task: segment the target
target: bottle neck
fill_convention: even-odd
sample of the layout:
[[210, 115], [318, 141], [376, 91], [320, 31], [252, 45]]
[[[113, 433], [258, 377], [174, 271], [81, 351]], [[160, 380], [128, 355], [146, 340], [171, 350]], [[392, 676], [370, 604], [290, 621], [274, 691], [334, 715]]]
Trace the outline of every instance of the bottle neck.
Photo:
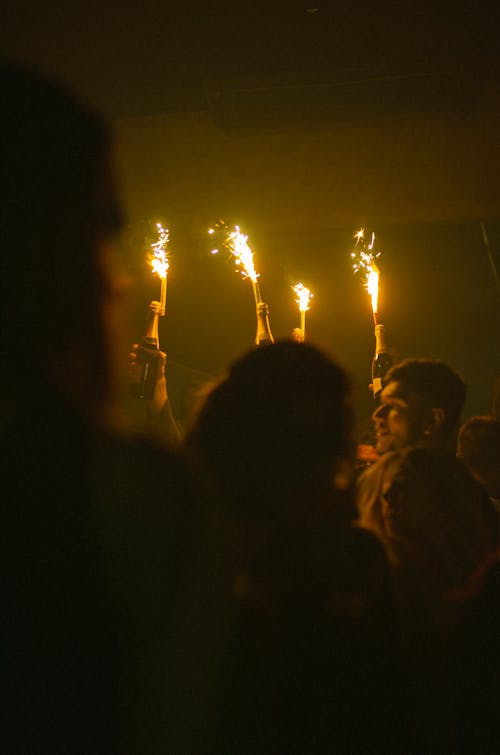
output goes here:
[[141, 341], [141, 345], [148, 348], [159, 350], [159, 334], [158, 327], [160, 312], [157, 302], [151, 302], [149, 307], [144, 334]]
[[375, 354], [372, 363], [372, 391], [374, 399], [378, 401], [383, 385], [383, 381], [386, 374], [392, 366], [393, 362], [392, 356], [389, 351], [385, 338], [385, 330], [383, 325], [377, 324], [375, 327], [375, 341], [376, 339]]
[[268, 313], [268, 305], [263, 302], [259, 302], [256, 307], [257, 327], [255, 342], [257, 346], [260, 346], [275, 343], [270, 329]]
[[387, 343], [385, 337], [385, 329], [383, 325], [377, 324], [375, 327], [375, 355], [378, 356], [379, 354], [388, 352], [388, 348]]

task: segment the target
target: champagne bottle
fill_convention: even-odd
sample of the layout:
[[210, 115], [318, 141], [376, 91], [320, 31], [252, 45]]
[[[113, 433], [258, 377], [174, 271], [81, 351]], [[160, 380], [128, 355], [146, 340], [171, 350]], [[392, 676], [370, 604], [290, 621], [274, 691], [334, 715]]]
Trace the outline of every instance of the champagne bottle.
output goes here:
[[255, 342], [257, 346], [262, 346], [275, 343], [270, 330], [269, 319], [268, 314], [269, 312], [267, 303], [262, 302], [258, 302], [256, 307], [257, 327]]
[[136, 362], [138, 370], [137, 379], [132, 382], [130, 386], [130, 395], [136, 398], [152, 399], [158, 375], [159, 366], [161, 361], [159, 357], [159, 346], [158, 323], [161, 312], [161, 307], [160, 303], [156, 301], [151, 301], [149, 307], [145, 331], [137, 351]]
[[389, 352], [385, 338], [385, 328], [381, 323], [375, 326], [375, 339], [376, 343], [375, 350], [375, 354], [372, 363], [372, 388], [373, 398], [377, 400], [383, 387], [382, 382], [385, 375], [394, 362]]

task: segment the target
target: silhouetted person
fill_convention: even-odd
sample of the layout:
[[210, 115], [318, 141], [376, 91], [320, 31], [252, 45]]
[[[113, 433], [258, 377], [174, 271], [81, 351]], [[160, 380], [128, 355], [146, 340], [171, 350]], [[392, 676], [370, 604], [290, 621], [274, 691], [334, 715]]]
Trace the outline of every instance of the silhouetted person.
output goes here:
[[457, 456], [462, 459], [472, 474], [486, 490], [498, 514], [500, 515], [500, 420], [490, 415], [477, 415], [471, 417], [460, 426], [457, 443]]
[[[215, 687], [212, 691], [212, 731], [207, 751], [248, 753], [373, 752], [381, 745], [385, 752], [399, 751], [398, 731], [403, 715], [399, 707], [398, 666], [394, 651], [395, 619], [391, 586], [385, 555], [376, 537], [352, 524], [355, 514], [352, 480], [355, 450], [352, 435], [353, 414], [350, 402], [350, 381], [343, 368], [315, 346], [290, 339], [249, 351], [233, 363], [225, 376], [209, 389], [185, 434], [184, 451], [214, 496], [214, 508], [206, 523], [206, 533], [212, 532], [213, 548], [206, 558], [204, 572], [219, 575], [219, 624], [226, 643], [211, 646]], [[199, 593], [203, 596], [205, 581], [200, 580]]]
[[[358, 504], [362, 523], [379, 533], [396, 563], [402, 564], [406, 557], [401, 555], [406, 547], [408, 558], [412, 554], [426, 558], [428, 554], [428, 538], [440, 538], [441, 554], [436, 549], [433, 569], [440, 577], [424, 588], [434, 588], [437, 593], [444, 589], [455, 589], [491, 552], [496, 536], [496, 525], [493, 508], [462, 462], [455, 455], [457, 433], [466, 393], [466, 387], [461, 377], [450, 367], [439, 360], [423, 359], [407, 359], [391, 368], [385, 377], [379, 408], [374, 411], [374, 419], [381, 418], [384, 424], [383, 434], [390, 449], [358, 479]], [[425, 496], [424, 485], [428, 485], [429, 496]], [[402, 478], [406, 481], [404, 491], [401, 482]], [[406, 490], [412, 497], [404, 498]]]
[[453, 752], [459, 755], [470, 755], [477, 753], [492, 755], [498, 752], [500, 737], [500, 647], [500, 552], [474, 572], [462, 590], [450, 597], [450, 605], [454, 612], [455, 626], [451, 644], [452, 670], [453, 731], [454, 735]]
[[2, 609], [3, 753], [156, 753], [169, 750], [169, 732], [175, 700], [173, 688], [174, 629], [186, 571], [187, 531], [185, 512], [192, 510], [192, 487], [180, 460], [157, 445], [122, 434], [113, 419], [116, 391], [114, 364], [120, 339], [125, 278], [119, 272], [116, 241], [122, 222], [113, 169], [112, 136], [105, 122], [63, 86], [27, 69], [1, 62], [2, 115], [0, 148], [3, 177], [1, 252], [2, 257], [1, 420], [3, 572]]
[[[469, 577], [494, 551], [497, 534], [497, 524], [494, 510], [484, 491], [455, 454], [457, 430], [466, 394], [466, 387], [461, 377], [443, 361], [429, 359], [406, 359], [390, 369], [385, 377], [379, 405], [374, 414], [381, 440], [388, 449], [358, 480], [358, 503], [361, 523], [378, 534], [385, 546], [393, 574], [403, 621], [402, 641], [408, 657], [410, 668], [422, 675], [416, 703], [423, 706], [424, 720], [421, 728], [443, 725], [442, 734], [447, 737], [444, 706], [448, 704], [447, 690], [437, 699], [434, 692], [447, 677], [447, 668], [440, 665], [444, 659], [449, 620], [446, 603], [447, 594], [465, 584]], [[422, 745], [424, 750], [433, 743], [424, 741]]]

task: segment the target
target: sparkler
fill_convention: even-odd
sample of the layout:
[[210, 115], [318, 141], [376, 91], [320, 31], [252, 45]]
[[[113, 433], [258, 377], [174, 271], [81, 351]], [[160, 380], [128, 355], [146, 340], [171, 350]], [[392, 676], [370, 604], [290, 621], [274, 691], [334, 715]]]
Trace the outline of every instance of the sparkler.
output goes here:
[[354, 273], [363, 272], [364, 276], [364, 284], [371, 298], [374, 324], [375, 344], [375, 352], [372, 362], [372, 381], [371, 386], [373, 397], [377, 402], [382, 388], [382, 381], [386, 373], [393, 363], [385, 338], [385, 330], [384, 325], [380, 324], [378, 318], [378, 294], [380, 273], [375, 261], [381, 254], [374, 251], [375, 235], [372, 231], [370, 242], [366, 244], [363, 227], [353, 235], [356, 242], [355, 250], [350, 253], [353, 260]]
[[169, 264], [166, 251], [169, 240], [169, 233], [168, 229], [164, 229], [160, 223], [156, 224], [158, 232], [158, 239], [150, 245], [152, 252], [150, 263], [154, 274], [157, 274], [160, 279], [161, 283], [160, 301], [158, 303], [158, 314], [164, 317], [166, 302], [167, 275]]
[[[236, 266], [238, 267], [242, 277], [249, 278], [252, 284], [256, 306], [262, 303], [262, 299], [258, 282], [259, 275], [255, 269], [253, 257], [253, 252], [247, 242], [248, 236], [241, 233], [239, 226], [235, 226], [233, 231], [229, 231], [223, 220], [219, 220], [215, 227], [209, 229], [208, 233], [212, 235], [221, 230], [226, 234], [222, 244], [234, 258]], [[213, 254], [218, 253], [218, 248], [212, 250]]]
[[300, 281], [299, 283], [292, 287], [292, 289], [297, 296], [296, 303], [298, 304], [300, 315], [300, 340], [305, 341], [305, 315], [309, 308], [310, 299], [311, 299], [313, 295], [309, 289], [304, 286]]
[[138, 398], [152, 399], [154, 394], [160, 367], [158, 356], [160, 351], [158, 321], [160, 316], [164, 316], [166, 305], [167, 273], [169, 268], [166, 251], [169, 240], [169, 231], [159, 223], [156, 224], [158, 236], [157, 240], [150, 244], [150, 250], [147, 255], [153, 273], [159, 277], [161, 282], [160, 300], [152, 300], [149, 305], [145, 331], [142, 337], [136, 354], [135, 363], [136, 370], [130, 388], [131, 395]]
[[374, 252], [375, 234], [372, 232], [368, 245], [366, 244], [365, 235], [365, 230], [362, 228], [354, 234], [355, 248], [351, 253], [351, 257], [353, 260], [353, 267], [354, 273], [362, 272], [364, 275], [364, 284], [371, 298], [373, 318], [376, 326], [378, 322], [378, 299], [379, 279], [380, 273], [375, 261], [380, 256], [380, 252]]
[[[268, 306], [262, 298], [258, 281], [259, 275], [255, 270], [253, 252], [247, 243], [248, 237], [241, 232], [239, 226], [235, 226], [234, 230], [230, 231], [223, 220], [219, 220], [214, 227], [209, 229], [209, 235], [215, 235], [222, 231], [224, 235], [222, 245], [234, 259], [236, 265], [243, 278], [249, 278], [252, 284], [256, 308], [257, 328], [255, 342], [258, 346], [275, 342], [270, 330], [268, 314]], [[218, 248], [213, 248], [212, 254], [218, 253]]]

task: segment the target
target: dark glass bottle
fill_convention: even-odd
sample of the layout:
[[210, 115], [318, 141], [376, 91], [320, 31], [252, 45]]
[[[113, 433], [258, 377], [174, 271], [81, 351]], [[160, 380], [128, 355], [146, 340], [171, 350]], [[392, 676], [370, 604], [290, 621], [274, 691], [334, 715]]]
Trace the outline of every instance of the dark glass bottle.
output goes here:
[[389, 352], [385, 338], [385, 327], [378, 323], [375, 327], [375, 339], [376, 343], [375, 350], [375, 354], [372, 363], [372, 391], [374, 400], [378, 400], [382, 387], [382, 382], [385, 375], [389, 369], [393, 364], [392, 356]]
[[161, 306], [159, 302], [152, 301], [149, 306], [145, 332], [137, 351], [136, 362], [138, 366], [138, 371], [137, 380], [131, 383], [130, 388], [130, 396], [143, 399], [152, 399], [158, 375], [157, 374], [161, 360], [159, 358], [159, 346], [158, 323], [161, 312]]
[[255, 342], [257, 346], [262, 346], [275, 343], [270, 329], [269, 320], [269, 312], [268, 305], [263, 302], [259, 302], [256, 307], [257, 327]]

